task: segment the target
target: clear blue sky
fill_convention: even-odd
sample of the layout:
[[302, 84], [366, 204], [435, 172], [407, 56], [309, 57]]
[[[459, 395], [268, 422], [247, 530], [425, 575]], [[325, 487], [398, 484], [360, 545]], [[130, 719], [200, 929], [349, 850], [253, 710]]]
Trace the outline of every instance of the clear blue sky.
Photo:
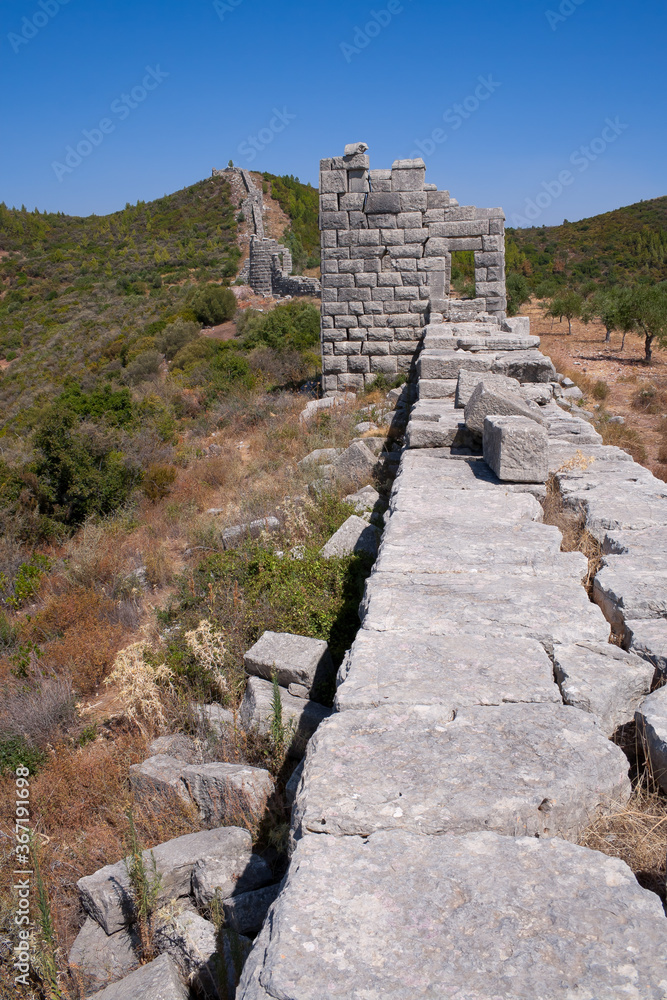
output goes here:
[[[6, 204], [74, 214], [107, 213], [139, 199], [151, 200], [210, 175], [211, 167], [234, 163], [279, 174], [290, 173], [316, 184], [319, 157], [340, 154], [346, 141], [367, 141], [374, 168], [424, 150], [428, 180], [450, 190], [461, 204], [503, 205], [510, 221], [523, 217], [529, 201], [538, 225], [573, 220], [667, 193], [667, 89], [664, 78], [667, 7], [663, 0], [475, 0], [368, 0], [282, 0], [67, 0], [4, 0], [0, 6], [0, 197]], [[263, 148], [252, 159], [251, 137]]]

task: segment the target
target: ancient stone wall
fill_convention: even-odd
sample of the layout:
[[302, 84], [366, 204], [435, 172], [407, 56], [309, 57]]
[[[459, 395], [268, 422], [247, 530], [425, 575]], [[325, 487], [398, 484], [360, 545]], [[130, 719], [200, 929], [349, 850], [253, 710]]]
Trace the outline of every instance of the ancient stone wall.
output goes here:
[[[426, 183], [424, 160], [395, 160], [391, 170], [371, 170], [363, 142], [346, 148], [347, 155], [320, 161], [320, 216], [322, 235], [322, 343], [324, 392], [361, 388], [380, 372], [391, 377], [411, 371], [422, 328], [426, 320], [485, 318], [504, 319], [506, 306], [504, 234], [504, 214], [501, 208], [484, 209], [460, 205], [448, 193]], [[452, 253], [463, 249], [475, 252], [476, 300], [458, 305], [459, 314], [451, 315], [450, 285]]]

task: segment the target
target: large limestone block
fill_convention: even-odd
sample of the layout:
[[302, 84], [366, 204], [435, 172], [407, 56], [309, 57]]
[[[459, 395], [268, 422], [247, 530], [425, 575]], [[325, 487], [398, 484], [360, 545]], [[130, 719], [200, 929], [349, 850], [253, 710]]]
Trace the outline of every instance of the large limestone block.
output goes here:
[[490, 372], [495, 364], [495, 354], [477, 354], [473, 355], [469, 352], [454, 350], [423, 350], [419, 356], [417, 363], [417, 374], [419, 379], [456, 379], [461, 368], [465, 368], [471, 371]]
[[192, 877], [192, 893], [198, 907], [204, 910], [215, 896], [221, 901], [265, 886], [273, 880], [273, 874], [270, 865], [259, 855], [244, 852], [246, 845], [242, 845], [236, 854], [231, 850], [225, 854], [204, 856], [193, 866]]
[[523, 417], [539, 424], [543, 423], [538, 407], [532, 408], [522, 400], [519, 394], [515, 395], [495, 389], [482, 380], [473, 391], [464, 409], [465, 421], [468, 428], [479, 437], [483, 435], [485, 418], [491, 416], [512, 416]]
[[[517, 414], [505, 416], [487, 415], [484, 420], [483, 429], [483, 452], [485, 460], [501, 481], [537, 483], [545, 483], [549, 474], [549, 442], [547, 430], [542, 426], [536, 426], [532, 418]], [[485, 394], [481, 392], [478, 401], [482, 408], [490, 401], [484, 401]], [[473, 405], [474, 393], [468, 406]]]
[[361, 629], [340, 669], [335, 706], [336, 711], [374, 708], [379, 706], [442, 705], [456, 710], [471, 705], [498, 705], [506, 703], [561, 703], [554, 680], [551, 662], [540, 643], [529, 639], [492, 639], [478, 635], [454, 636], [429, 636], [418, 633], [376, 633]]
[[444, 413], [436, 420], [430, 421], [422, 420], [418, 415], [411, 418], [406, 432], [405, 441], [407, 448], [441, 448], [446, 447], [462, 449], [471, 449], [476, 445], [464, 422], [460, 418], [460, 414], [454, 413]]
[[261, 822], [274, 791], [274, 782], [267, 770], [244, 764], [233, 764], [216, 762], [189, 766], [182, 770], [182, 781], [190, 797], [199, 809], [203, 822], [215, 825], [256, 825]]
[[139, 764], [131, 765], [129, 769], [129, 777], [130, 785], [137, 799], [148, 803], [153, 802], [158, 798], [167, 799], [171, 797], [179, 798], [188, 804], [191, 800], [182, 779], [184, 770], [189, 766], [186, 762], [164, 754], [157, 754]]
[[324, 558], [343, 557], [355, 554], [365, 554], [374, 558], [377, 554], [379, 539], [379, 531], [362, 518], [356, 515], [351, 515], [326, 543], [320, 553]]
[[667, 620], [663, 618], [651, 620], [627, 620], [625, 623], [626, 637], [630, 651], [634, 652], [651, 662], [662, 675], [667, 675]]
[[521, 397], [521, 385], [516, 379], [511, 379], [501, 375], [495, 375], [460, 369], [458, 377], [455, 398], [455, 407], [460, 410], [465, 408], [478, 385], [483, 382], [489, 391], [495, 391], [503, 395], [515, 395]]
[[241, 934], [256, 934], [260, 931], [270, 907], [278, 896], [281, 888], [280, 883], [254, 891], [232, 897], [224, 902], [223, 909], [226, 926]]
[[556, 378], [556, 371], [550, 359], [537, 350], [532, 349], [524, 351], [513, 351], [502, 354], [496, 356], [492, 369], [494, 373], [502, 374], [517, 379], [521, 382], [531, 382], [535, 383], [550, 382]]
[[609, 626], [599, 609], [590, 602], [583, 587], [571, 579], [561, 580], [555, 563], [553, 576], [544, 576], [536, 580], [525, 576], [486, 573], [481, 576], [461, 574], [416, 574], [412, 576], [390, 573], [374, 573], [367, 582], [360, 612], [363, 627], [374, 631], [423, 632], [429, 635], [484, 634], [492, 636], [519, 636], [536, 639], [550, 651], [555, 643], [569, 643], [584, 640], [606, 643], [609, 637]]
[[87, 917], [69, 952], [68, 960], [70, 966], [77, 969], [87, 987], [98, 990], [126, 976], [139, 966], [138, 949], [139, 940], [136, 932], [124, 928], [109, 936], [92, 917]]
[[[331, 710], [315, 702], [292, 696], [284, 688], [279, 688], [281, 700], [283, 724], [294, 726], [294, 736], [289, 748], [290, 756], [300, 759], [305, 753], [306, 744], [322, 720], [331, 715]], [[273, 702], [274, 692], [272, 683], [250, 676], [239, 712], [240, 723], [247, 730], [257, 730], [261, 735], [269, 732], [273, 715]]]
[[179, 973], [177, 965], [169, 955], [165, 954], [135, 971], [120, 981], [95, 994], [91, 1000], [188, 1000], [190, 993]]
[[[186, 896], [190, 893], [193, 867], [205, 858], [224, 859], [231, 854], [236, 859], [240, 852], [249, 860], [252, 849], [252, 839], [248, 831], [228, 827], [183, 836], [164, 843], [143, 852], [145, 865], [150, 869], [153, 857], [162, 880], [159, 901], [165, 902], [171, 899]], [[127, 869], [124, 860], [112, 865], [106, 866], [92, 875], [81, 878], [77, 883], [83, 908], [109, 934], [119, 931], [133, 919], [133, 914]]]
[[352, 444], [340, 454], [333, 464], [335, 472], [339, 476], [359, 482], [367, 481], [376, 467], [377, 459], [366, 445], [359, 441]]
[[649, 692], [654, 674], [653, 665], [637, 656], [627, 652], [612, 644], [599, 644], [583, 642], [554, 647], [554, 672], [565, 702], [597, 717], [602, 732], [609, 737], [621, 726], [633, 720], [638, 706]]
[[637, 727], [644, 745], [647, 757], [650, 762], [653, 776], [663, 791], [667, 792], [667, 687], [663, 686], [646, 698], [636, 714]]
[[487, 829], [510, 836], [557, 836], [574, 840], [599, 812], [629, 799], [628, 761], [621, 749], [604, 737], [590, 715], [568, 706], [549, 704], [507, 704], [496, 707], [463, 707], [453, 720], [451, 708], [419, 706], [343, 712], [333, 716], [320, 728], [309, 750], [299, 791], [291, 814], [294, 839], [310, 833], [366, 836], [379, 829], [400, 828], [423, 834], [459, 833]]
[[[197, 989], [198, 993], [218, 999], [233, 996], [237, 985], [242, 966], [252, 946], [248, 938], [235, 934], [232, 942], [228, 931], [223, 930], [219, 936], [213, 923], [195, 912], [187, 911], [173, 914], [163, 911], [156, 916], [155, 946], [174, 960], [182, 976]], [[220, 946], [224, 952], [224, 959], [220, 954]]]
[[667, 566], [663, 553], [652, 558], [634, 559], [629, 555], [605, 556], [605, 564], [594, 579], [594, 600], [599, 604], [608, 620], [617, 628], [621, 628], [626, 619], [667, 619]]
[[631, 870], [623, 862], [558, 839], [508, 838], [485, 832], [463, 836], [421, 837], [402, 831], [376, 832], [367, 842], [360, 838], [308, 837], [299, 843], [283, 890], [246, 964], [237, 996], [241, 1000], [266, 1000], [283, 996], [295, 1000], [319, 1000], [331, 996], [369, 1000], [445, 1000], [621, 1000], [664, 1000], [667, 927], [659, 897], [639, 886]]
[[244, 655], [244, 666], [247, 673], [270, 681], [275, 671], [280, 686], [287, 687], [291, 684], [299, 684], [311, 690], [313, 686], [324, 682], [332, 677], [333, 665], [327, 642], [309, 637], [270, 631], [265, 631], [261, 637]]
[[[462, 483], [459, 489], [448, 490], [447, 477], [441, 477], [434, 471], [432, 477], [417, 476], [413, 477], [405, 476], [391, 498], [392, 517], [397, 510], [416, 515], [427, 513], [432, 517], [445, 518], [457, 529], [485, 526], [486, 530], [493, 532], [506, 525], [514, 525], [523, 520], [539, 522], [543, 520], [543, 509], [537, 500], [527, 492], [519, 493], [499, 482], [493, 473], [482, 463], [478, 463], [493, 480], [486, 482], [480, 472], [480, 480]], [[455, 460], [440, 465], [456, 466], [463, 464]]]

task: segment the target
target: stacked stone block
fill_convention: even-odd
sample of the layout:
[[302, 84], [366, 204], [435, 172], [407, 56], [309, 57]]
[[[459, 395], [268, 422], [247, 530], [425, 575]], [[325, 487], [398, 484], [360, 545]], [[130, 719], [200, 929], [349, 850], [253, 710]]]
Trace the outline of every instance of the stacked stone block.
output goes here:
[[502, 210], [460, 206], [448, 193], [425, 183], [424, 160], [395, 160], [391, 170], [370, 170], [369, 157], [362, 151], [320, 161], [320, 223], [322, 243], [322, 340], [324, 392], [359, 389], [381, 373], [391, 377], [411, 372], [427, 316], [448, 315], [452, 252], [471, 249], [475, 254], [476, 287], [483, 311], [500, 320], [505, 316], [504, 215]]

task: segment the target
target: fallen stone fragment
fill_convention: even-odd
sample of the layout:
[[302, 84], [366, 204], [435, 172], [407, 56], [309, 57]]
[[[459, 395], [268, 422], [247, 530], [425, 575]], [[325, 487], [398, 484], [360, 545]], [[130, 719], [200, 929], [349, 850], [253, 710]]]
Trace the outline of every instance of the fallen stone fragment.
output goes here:
[[[279, 688], [281, 700], [283, 724], [287, 727], [293, 726], [293, 734], [288, 751], [290, 756], [299, 759], [304, 755], [307, 743], [321, 721], [331, 715], [331, 710], [312, 700], [307, 701], [293, 697], [283, 688]], [[273, 715], [273, 703], [274, 691], [272, 683], [256, 677], [249, 677], [244, 697], [239, 712], [240, 723], [247, 731], [257, 730], [261, 735], [269, 732]]]
[[374, 431], [378, 431], [378, 425], [370, 421], [363, 421], [354, 426], [354, 430], [355, 434], [362, 435]]
[[581, 643], [554, 646], [554, 672], [562, 693], [564, 702], [598, 717], [602, 732], [609, 737], [621, 726], [633, 720], [639, 704], [649, 693], [654, 674], [654, 666], [637, 656], [627, 652], [612, 644]]
[[373, 510], [380, 500], [380, 493], [369, 485], [362, 488], [356, 492], [345, 497], [343, 502], [350, 504], [355, 508], [357, 514], [361, 516], [365, 513]]
[[199, 809], [202, 820], [207, 823], [217, 825], [258, 825], [264, 817], [268, 803], [274, 791], [274, 782], [267, 770], [244, 764], [216, 763], [189, 765], [182, 770], [181, 779], [190, 797]]
[[508, 395], [521, 397], [521, 388], [519, 382], [515, 379], [511, 379], [501, 375], [495, 375], [471, 371], [462, 368], [459, 372], [455, 397], [455, 408], [460, 409], [465, 409], [474, 391], [482, 381], [488, 391], [495, 391], [504, 396]]
[[368, 478], [374, 471], [376, 464], [376, 458], [367, 446], [362, 442], [355, 442], [339, 455], [333, 464], [336, 475], [354, 480], [361, 481]]
[[139, 966], [138, 948], [139, 942], [136, 932], [124, 928], [108, 936], [97, 922], [88, 916], [70, 950], [68, 958], [69, 966], [77, 969], [88, 989], [101, 989], [109, 984], [123, 978]]
[[667, 952], [667, 926], [659, 897], [641, 887], [624, 862], [558, 839], [510, 838], [484, 832], [463, 836], [421, 837], [402, 830], [375, 833], [367, 842], [360, 838], [308, 837], [299, 843], [282, 892], [245, 966], [237, 996], [241, 1000], [288, 997], [292, 1000], [319, 1000], [330, 996], [383, 1000], [460, 998], [464, 1000], [575, 1000], [663, 1000], [665, 993], [664, 956]]
[[[250, 858], [252, 847], [252, 838], [247, 830], [228, 827], [183, 836], [164, 843], [143, 852], [144, 863], [150, 871], [154, 856], [161, 883], [158, 903], [190, 894], [193, 867], [204, 859], [225, 859], [230, 853], [236, 859], [240, 851]], [[121, 861], [113, 865], [106, 866], [89, 876], [81, 878], [77, 883], [83, 908], [109, 934], [115, 933], [131, 922], [134, 915], [129, 888], [130, 884], [125, 863]]]
[[[192, 911], [170, 914], [167, 910], [157, 914], [155, 937], [156, 947], [163, 953], [170, 955], [178, 967], [183, 977], [205, 995], [221, 1000], [234, 994], [243, 965], [251, 947], [250, 939], [235, 934], [233, 943], [227, 930], [218, 934], [213, 923]], [[220, 942], [225, 952], [223, 962], [219, 953]], [[221, 988], [220, 978], [225, 980]]]
[[488, 387], [486, 382], [482, 381], [474, 389], [464, 409], [465, 421], [467, 428], [481, 438], [483, 434], [485, 417], [509, 416], [522, 417], [539, 424], [543, 422], [538, 408], [533, 409], [526, 404], [519, 395], [514, 396]]
[[260, 931], [270, 907], [280, 893], [281, 886], [278, 884], [232, 897], [224, 902], [223, 907], [224, 916], [226, 925], [240, 934], [256, 934]]
[[[506, 416], [485, 416], [483, 428], [483, 451], [485, 460], [501, 481], [539, 483], [545, 483], [549, 474], [549, 441], [546, 428], [535, 425], [533, 419], [518, 414]], [[487, 402], [483, 392], [478, 399], [484, 407]]]
[[627, 620], [625, 624], [626, 638], [630, 651], [634, 652], [651, 662], [662, 675], [667, 675], [667, 620], [662, 618], [650, 620]]
[[645, 751], [650, 762], [652, 774], [654, 779], [663, 791], [667, 792], [667, 687], [663, 686], [654, 692], [645, 699], [635, 716], [639, 733], [644, 745]]
[[320, 554], [325, 558], [339, 558], [355, 554], [367, 554], [374, 558], [377, 554], [379, 543], [379, 533], [376, 528], [357, 515], [351, 515], [329, 540], [322, 549]]
[[646, 557], [639, 561], [624, 555], [619, 556], [609, 555], [604, 557], [605, 563], [594, 579], [594, 600], [602, 609], [605, 616], [618, 631], [623, 631], [625, 619], [667, 619], [667, 566], [661, 553], [656, 556]]
[[189, 992], [180, 975], [176, 964], [170, 956], [165, 954], [135, 971], [120, 981], [95, 994], [91, 1000], [188, 1000]]
[[488, 638], [484, 636], [430, 636], [417, 633], [376, 633], [361, 629], [339, 671], [335, 707], [337, 711], [374, 708], [379, 706], [438, 705], [450, 706], [455, 711], [467, 706], [512, 703], [561, 703], [558, 689], [554, 682], [552, 665], [542, 646], [536, 640], [516, 638]]
[[336, 393], [336, 395], [309, 401], [305, 408], [301, 413], [299, 418], [300, 422], [307, 423], [314, 419], [321, 411], [345, 405], [345, 404], [352, 403], [356, 400], [356, 393]]
[[450, 708], [418, 706], [340, 712], [325, 722], [312, 740], [292, 815], [292, 833], [295, 840], [309, 833], [364, 837], [380, 829], [401, 828], [428, 835], [488, 829], [509, 836], [561, 837], [575, 840], [598, 813], [629, 799], [628, 761], [621, 749], [604, 737], [590, 715], [573, 708], [551, 704], [507, 704], [496, 707], [465, 707], [455, 715]]
[[241, 544], [245, 539], [249, 537], [254, 539], [259, 537], [263, 532], [274, 533], [280, 530], [280, 521], [275, 517], [271, 516], [253, 521], [248, 524], [244, 524], [233, 526], [224, 530], [221, 536], [222, 544], [225, 549], [229, 549], [234, 548]]
[[509, 352], [505, 354], [498, 355], [493, 363], [492, 372], [502, 374], [517, 379], [521, 382], [546, 383], [551, 382], [555, 377], [555, 369], [550, 359], [536, 350], [527, 350]]
[[270, 681], [275, 671], [280, 686], [287, 687], [291, 684], [303, 685], [309, 691], [315, 686], [321, 685], [331, 678], [333, 671], [333, 665], [327, 642], [304, 636], [266, 631], [260, 638], [244, 655], [244, 665], [246, 672]]
[[[206, 705], [192, 705], [194, 717], [216, 736], [221, 736], [227, 728], [234, 725], [234, 716], [233, 712], [217, 704], [210, 704]], [[192, 763], [199, 762], [193, 760]]]
[[178, 733], [159, 737], [152, 741], [148, 748], [149, 756], [165, 755], [187, 763], [196, 763], [200, 758], [200, 751], [195, 740], [182, 733]]
[[300, 468], [305, 469], [315, 466], [334, 462], [342, 449], [332, 448], [314, 450], [297, 463]]
[[190, 797], [182, 780], [183, 772], [189, 765], [170, 756], [160, 754], [149, 758], [140, 764], [131, 765], [129, 769], [129, 782], [136, 799], [147, 804], [154, 802], [156, 798], [167, 799], [171, 797], [176, 797], [187, 803], [191, 802]]
[[194, 865], [192, 875], [192, 892], [198, 907], [204, 910], [211, 902], [216, 895], [221, 902], [237, 894], [242, 894], [262, 887], [273, 881], [273, 873], [269, 864], [260, 856], [244, 849], [251, 846], [250, 842], [235, 854], [231, 851], [226, 855], [203, 857]]

